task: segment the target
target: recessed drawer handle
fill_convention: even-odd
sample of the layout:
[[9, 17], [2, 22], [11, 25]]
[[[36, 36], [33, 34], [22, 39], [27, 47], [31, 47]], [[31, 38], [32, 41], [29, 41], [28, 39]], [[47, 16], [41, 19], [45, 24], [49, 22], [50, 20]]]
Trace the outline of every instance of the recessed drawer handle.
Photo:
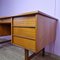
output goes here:
[[14, 36], [26, 39], [35, 40], [35, 39], [27, 37], [22, 36], [18, 35], [15, 35], [14, 33], [13, 37]]
[[14, 26], [12, 27], [24, 28], [35, 28], [35, 26]]

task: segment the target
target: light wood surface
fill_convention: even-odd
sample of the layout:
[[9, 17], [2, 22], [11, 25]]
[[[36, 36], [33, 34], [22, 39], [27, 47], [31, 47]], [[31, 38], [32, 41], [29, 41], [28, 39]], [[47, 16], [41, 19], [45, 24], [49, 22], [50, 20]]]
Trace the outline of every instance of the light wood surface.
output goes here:
[[35, 16], [27, 16], [29, 17], [25, 16], [27, 17], [20, 17], [14, 18], [13, 22], [13, 26], [26, 26], [31, 27], [29, 26], [36, 27], [36, 21]]
[[27, 49], [30, 50], [34, 51], [35, 53], [36, 47], [36, 41], [31, 40], [27, 39], [14, 36], [13, 39], [13, 44], [17, 45], [18, 46], [22, 46], [22, 47]]
[[26, 37], [32, 39], [36, 39], [36, 29], [34, 28], [18, 28], [14, 27], [13, 30], [13, 34], [16, 35], [23, 37]]
[[[27, 48], [25, 46], [27, 41], [26, 42], [22, 43], [22, 47], [26, 48], [27, 49], [33, 51], [33, 52], [37, 52], [46, 47], [45, 46], [46, 46], [55, 40], [55, 32], [56, 32], [56, 20], [43, 15], [37, 14], [36, 15], [24, 16], [23, 17], [15, 17], [13, 21], [13, 26], [16, 26], [13, 28], [13, 34], [15, 34], [15, 35], [19, 35], [17, 36], [18, 39], [18, 36], [21, 36], [19, 37], [20, 38], [20, 41], [22, 39], [22, 42], [23, 40], [26, 37], [27, 40], [29, 41], [29, 39], [27, 39], [27, 38], [32, 38], [32, 39], [35, 39], [35, 41], [36, 43], [35, 43], [35, 50], [32, 50], [33, 48], [31, 45], [27, 46]], [[19, 40], [15, 38], [15, 39], [13, 39], [13, 44], [14, 42], [17, 42], [16, 40]], [[35, 26], [34, 30], [33, 28], [29, 28], [30, 26]], [[15, 43], [16, 45], [19, 45]], [[29, 49], [29, 47], [32, 47]], [[20, 42], [18, 43], [21, 44]], [[33, 43], [31, 43], [32, 45]], [[29, 44], [30, 44], [30, 41]], [[35, 33], [33, 34], [33, 33]], [[33, 29], [33, 30], [32, 29]], [[14, 37], [14, 36], [13, 37]], [[15, 39], [16, 39], [16, 40]], [[31, 40], [32, 41], [32, 40]]]

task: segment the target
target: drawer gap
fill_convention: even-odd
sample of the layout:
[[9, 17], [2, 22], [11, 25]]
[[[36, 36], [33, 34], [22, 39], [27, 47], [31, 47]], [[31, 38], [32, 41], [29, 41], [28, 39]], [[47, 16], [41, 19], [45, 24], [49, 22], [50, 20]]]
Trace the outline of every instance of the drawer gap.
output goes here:
[[14, 34], [13, 36], [26, 39], [34, 40], [35, 42], [35, 39], [31, 38], [18, 35], [16, 35]]
[[34, 26], [14, 26], [12, 27], [21, 28], [37, 28]]

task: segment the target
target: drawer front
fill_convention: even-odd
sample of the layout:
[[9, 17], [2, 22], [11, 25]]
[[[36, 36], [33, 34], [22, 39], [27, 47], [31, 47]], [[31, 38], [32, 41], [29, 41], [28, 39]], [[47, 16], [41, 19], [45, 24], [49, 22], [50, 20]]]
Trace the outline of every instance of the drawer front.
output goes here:
[[20, 28], [14, 27], [13, 30], [13, 34], [16, 35], [20, 36], [21, 37], [25, 37], [26, 38], [35, 40], [36, 38], [36, 28]]
[[35, 46], [36, 42], [32, 40], [21, 38], [13, 36], [13, 38], [12, 43], [18, 46], [22, 46], [24, 48], [32, 51], [35, 52], [36, 48], [35, 49], [36, 45]]
[[6, 18], [8, 19], [0, 19], [0, 23], [11, 23], [11, 18]]
[[35, 27], [36, 25], [36, 18], [33, 16], [30, 17], [30, 16], [26, 17], [18, 17], [14, 18], [13, 22], [13, 26], [30, 26]]

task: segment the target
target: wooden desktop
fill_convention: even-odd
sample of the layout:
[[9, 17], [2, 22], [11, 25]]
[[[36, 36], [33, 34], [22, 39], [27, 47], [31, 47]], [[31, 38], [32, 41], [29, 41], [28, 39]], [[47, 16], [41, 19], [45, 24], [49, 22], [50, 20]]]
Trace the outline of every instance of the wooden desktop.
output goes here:
[[46, 14], [39, 11], [33, 11], [35, 12], [30, 12], [19, 15], [7, 17], [4, 17], [0, 18], [0, 36], [7, 35], [12, 35], [12, 41], [11, 39], [12, 44], [19, 46], [22, 46], [25, 50], [25, 60], [29, 60], [31, 56], [29, 58], [28, 54], [29, 56], [28, 52], [30, 51], [33, 51], [35, 54], [32, 55], [38, 54], [37, 53], [42, 50], [43, 50], [44, 53], [44, 48], [49, 44], [52, 42], [56, 41], [55, 40], [56, 33], [57, 19]]

